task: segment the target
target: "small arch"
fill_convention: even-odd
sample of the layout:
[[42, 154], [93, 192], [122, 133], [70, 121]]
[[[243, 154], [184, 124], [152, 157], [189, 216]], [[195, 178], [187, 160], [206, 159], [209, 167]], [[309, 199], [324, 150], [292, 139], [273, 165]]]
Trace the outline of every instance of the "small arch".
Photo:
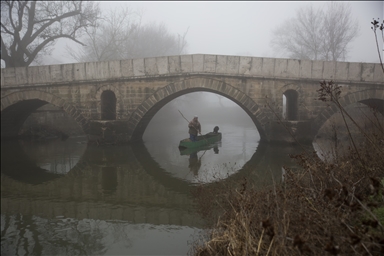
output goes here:
[[110, 90], [105, 90], [107, 91], [103, 91], [100, 97], [101, 99], [101, 120], [116, 120], [116, 97], [114, 92]]
[[298, 93], [296, 90], [290, 89], [288, 90], [286, 90], [283, 94], [283, 115], [284, 119], [291, 121], [296, 120], [298, 120]]
[[[102, 110], [101, 95], [106, 91], [111, 91], [114, 95], [116, 99], [116, 101], [115, 118], [111, 120], [116, 120], [122, 118], [122, 113], [125, 111], [122, 111], [124, 103], [122, 95], [118, 87], [114, 86], [110, 84], [106, 84], [108, 85], [103, 85], [98, 88], [94, 96], [93, 97], [97, 103], [97, 110], [96, 115], [92, 117], [95, 119], [99, 118], [102, 119]], [[104, 119], [105, 120], [110, 120], [108, 119]]]

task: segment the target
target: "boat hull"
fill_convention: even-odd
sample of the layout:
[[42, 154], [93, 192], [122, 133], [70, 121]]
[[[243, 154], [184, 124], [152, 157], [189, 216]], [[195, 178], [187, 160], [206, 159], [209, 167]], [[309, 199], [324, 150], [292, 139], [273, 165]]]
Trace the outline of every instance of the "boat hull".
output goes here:
[[221, 141], [222, 135], [221, 133], [216, 133], [210, 132], [205, 135], [197, 136], [197, 141], [194, 142], [187, 138], [180, 141], [179, 146], [180, 149], [189, 148], [197, 148], [205, 146], [216, 142]]

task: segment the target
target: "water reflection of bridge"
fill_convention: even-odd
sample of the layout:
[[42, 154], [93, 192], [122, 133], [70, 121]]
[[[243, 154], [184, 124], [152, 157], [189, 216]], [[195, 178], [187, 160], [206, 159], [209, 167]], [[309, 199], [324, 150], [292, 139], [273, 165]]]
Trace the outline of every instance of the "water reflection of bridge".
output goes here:
[[[52, 218], [58, 215], [79, 219], [85, 218], [106, 220], [111, 219], [125, 220], [137, 223], [167, 224], [198, 227], [203, 223], [193, 208], [194, 203], [189, 193], [194, 187], [186, 181], [174, 177], [159, 166], [150, 155], [142, 143], [136, 145], [106, 148], [98, 147], [89, 147], [75, 167], [65, 175], [50, 174], [45, 172], [35, 164], [23, 153], [21, 148], [15, 149], [11, 152], [25, 158], [17, 168], [19, 172], [12, 172], [16, 169], [7, 169], [7, 161], [2, 161], [2, 183], [1, 187], [2, 197], [1, 201], [2, 211], [35, 215]], [[282, 159], [275, 155], [288, 152], [260, 144], [255, 153], [239, 172], [227, 178], [224, 182], [240, 180], [243, 176], [247, 176], [263, 183], [270, 181], [272, 176], [276, 180], [281, 180], [281, 167], [283, 163], [276, 161], [270, 161], [270, 159]], [[30, 174], [26, 177], [43, 174], [47, 175], [41, 184], [28, 184], [28, 180], [24, 178], [23, 174]], [[271, 162], [277, 166], [270, 166]]]

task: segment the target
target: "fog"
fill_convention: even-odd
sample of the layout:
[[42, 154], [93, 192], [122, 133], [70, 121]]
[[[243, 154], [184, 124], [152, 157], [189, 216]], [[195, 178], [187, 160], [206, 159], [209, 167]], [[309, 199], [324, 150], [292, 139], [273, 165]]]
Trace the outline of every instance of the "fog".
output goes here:
[[173, 136], [172, 131], [179, 130], [185, 130], [185, 137], [188, 137], [188, 123], [192, 120], [194, 116], [198, 116], [199, 121], [202, 127], [202, 135], [213, 131], [213, 128], [217, 125], [223, 130], [226, 124], [236, 124], [240, 127], [247, 127], [255, 129], [257, 131], [256, 127], [250, 117], [237, 104], [222, 96], [213, 93], [205, 92], [195, 92], [186, 94], [175, 99], [167, 104], [159, 110], [150, 122], [144, 134], [144, 140], [152, 140], [160, 136], [166, 140]]
[[[260, 1], [250, 2], [206, 2], [202, 1], [194, 2], [151, 2], [147, 1], [135, 2], [100, 2], [100, 7], [103, 12], [128, 5], [133, 10], [142, 11], [142, 24], [156, 22], [165, 24], [171, 33], [177, 33], [181, 35], [188, 30], [187, 36], [188, 46], [188, 54], [246, 55], [247, 56], [280, 58], [285, 56], [281, 53], [277, 53], [270, 45], [272, 30], [282, 25], [285, 20], [294, 16], [298, 8], [311, 4], [315, 7], [324, 6], [325, 2], [310, 1], [296, 2], [279, 2], [275, 1], [265, 2]], [[379, 60], [374, 35], [371, 29], [371, 22], [373, 18], [382, 20], [384, 15], [384, 6], [383, 1], [351, 1], [352, 16], [358, 20], [360, 29], [359, 36], [350, 44], [350, 51], [347, 61], [354, 62], [370, 62], [377, 63]], [[62, 38], [57, 44], [52, 56], [45, 58], [46, 64], [65, 63], [75, 62], [64, 51], [66, 43], [76, 48], [80, 46]], [[381, 50], [384, 46], [380, 40]]]
[[[127, 6], [134, 10], [142, 12], [142, 24], [157, 23], [164, 23], [170, 32], [182, 35], [188, 30], [186, 38], [188, 43], [187, 54], [208, 54], [282, 58], [286, 57], [271, 47], [270, 42], [273, 29], [282, 25], [286, 19], [294, 17], [297, 10], [301, 7], [311, 4], [315, 7], [324, 6], [326, 2], [277, 2], [273, 1], [267, 2], [260, 1], [250, 2], [206, 2], [202, 1], [192, 2], [154, 2], [144, 1], [132, 2], [106, 1], [100, 2], [100, 7], [103, 12]], [[158, 124], [163, 123], [163, 129], [169, 129], [169, 125], [186, 129], [186, 121], [181, 115], [179, 110], [183, 113], [187, 120], [191, 120], [194, 115], [198, 115], [203, 127], [203, 134], [210, 131], [214, 128], [205, 126], [207, 122], [219, 125], [226, 121], [237, 122], [243, 125], [255, 125], [246, 113], [234, 103], [224, 97], [210, 93], [201, 92], [188, 94], [180, 97], [169, 103], [160, 110], [150, 123], [146, 136], [159, 131]], [[350, 51], [346, 61], [353, 62], [367, 62], [378, 63], [379, 61], [374, 34], [371, 28], [371, 22], [373, 18], [382, 20], [384, 15], [384, 6], [383, 1], [352, 1], [351, 5], [352, 16], [358, 20], [360, 31], [357, 37], [350, 45]], [[51, 55], [44, 58], [44, 64], [73, 63], [75, 59], [71, 59], [65, 49], [67, 45], [75, 49], [81, 46], [68, 40], [60, 39]], [[383, 49], [383, 43], [379, 36], [380, 49]]]

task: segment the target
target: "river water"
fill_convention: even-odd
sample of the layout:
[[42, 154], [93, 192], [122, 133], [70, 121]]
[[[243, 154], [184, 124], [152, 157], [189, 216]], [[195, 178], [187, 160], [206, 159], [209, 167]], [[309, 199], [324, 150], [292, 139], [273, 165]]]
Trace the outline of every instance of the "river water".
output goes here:
[[[282, 179], [283, 165], [290, 166], [296, 165], [287, 155], [301, 152], [301, 148], [290, 146], [275, 146], [259, 143], [259, 135], [254, 125], [224, 124], [219, 125], [223, 136], [222, 141], [198, 152], [183, 154], [178, 148], [179, 141], [188, 136], [186, 128], [174, 127], [164, 133], [173, 136], [151, 136], [151, 128], [144, 134], [143, 143], [124, 146], [89, 147], [85, 137], [71, 138], [65, 141], [53, 140], [42, 142], [29, 142], [25, 141], [1, 142], [1, 255], [187, 255], [194, 241], [202, 234], [204, 222], [198, 214], [190, 191], [200, 182], [208, 185], [217, 180], [227, 181], [238, 179], [243, 175], [250, 175], [262, 185], [271, 182], [273, 176], [276, 182]], [[208, 133], [217, 124], [204, 122], [203, 127]]]

